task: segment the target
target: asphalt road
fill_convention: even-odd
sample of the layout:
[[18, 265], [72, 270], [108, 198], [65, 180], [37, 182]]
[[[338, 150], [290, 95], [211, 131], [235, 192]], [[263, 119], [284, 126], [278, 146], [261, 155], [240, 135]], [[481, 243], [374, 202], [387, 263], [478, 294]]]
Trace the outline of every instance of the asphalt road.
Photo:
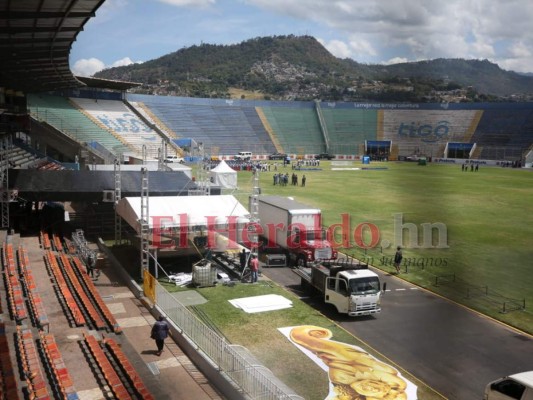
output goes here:
[[288, 268], [264, 268], [262, 274], [302, 296], [305, 301], [376, 350], [450, 400], [469, 400], [482, 399], [484, 388], [487, 383], [502, 376], [533, 369], [533, 337], [521, 333], [493, 320], [417, 287], [398, 278], [378, 271], [381, 281], [387, 283], [387, 289], [382, 299], [382, 312], [376, 316], [352, 318], [338, 314], [333, 306], [324, 304], [320, 297], [306, 298], [300, 287], [300, 278]]

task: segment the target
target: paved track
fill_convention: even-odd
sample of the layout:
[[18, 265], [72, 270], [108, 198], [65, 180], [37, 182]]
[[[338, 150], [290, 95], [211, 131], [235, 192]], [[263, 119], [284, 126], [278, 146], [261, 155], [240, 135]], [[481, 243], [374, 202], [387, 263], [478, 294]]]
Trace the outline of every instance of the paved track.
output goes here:
[[[522, 371], [533, 370], [533, 338], [417, 287], [393, 276], [379, 272], [382, 282], [387, 282], [387, 288], [382, 301], [382, 312], [376, 316], [357, 318], [349, 318], [338, 314], [332, 306], [324, 304], [320, 297], [302, 299], [322, 312], [341, 326], [447, 398], [461, 400], [481, 399], [486, 383], [501, 376]], [[274, 281], [303, 296], [300, 290], [300, 278], [288, 268], [263, 268], [263, 274]]]

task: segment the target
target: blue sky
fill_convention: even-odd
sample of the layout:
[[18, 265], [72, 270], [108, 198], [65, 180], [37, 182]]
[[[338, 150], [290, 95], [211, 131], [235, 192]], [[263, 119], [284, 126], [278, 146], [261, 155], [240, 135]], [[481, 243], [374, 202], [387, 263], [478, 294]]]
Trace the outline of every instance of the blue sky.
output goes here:
[[72, 48], [69, 61], [75, 75], [91, 76], [103, 68], [151, 60], [186, 47], [203, 43], [218, 44], [234, 44], [256, 37], [279, 35], [309, 35], [318, 39], [334, 56], [351, 59], [362, 63], [381, 64], [444, 58], [487, 59], [505, 69], [520, 72], [533, 72], [533, 2], [528, 0], [322, 0], [106, 0], [78, 37]]

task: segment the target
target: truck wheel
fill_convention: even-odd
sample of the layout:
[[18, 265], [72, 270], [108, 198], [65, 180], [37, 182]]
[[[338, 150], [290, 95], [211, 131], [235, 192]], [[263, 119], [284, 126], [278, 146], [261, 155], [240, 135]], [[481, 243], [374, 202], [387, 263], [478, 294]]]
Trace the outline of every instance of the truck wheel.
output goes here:
[[298, 267], [307, 267], [307, 263], [305, 258], [301, 256], [299, 256], [296, 261], [297, 268]]

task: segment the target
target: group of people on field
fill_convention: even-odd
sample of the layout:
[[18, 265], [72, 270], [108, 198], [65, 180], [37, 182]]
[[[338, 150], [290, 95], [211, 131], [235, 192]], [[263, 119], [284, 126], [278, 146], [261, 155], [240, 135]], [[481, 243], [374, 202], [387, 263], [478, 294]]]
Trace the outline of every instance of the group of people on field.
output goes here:
[[[288, 173], [282, 174], [284, 173], [273, 174], [273, 184], [276, 185], [284, 186], [288, 185], [289, 181], [289, 175]], [[296, 186], [298, 186], [298, 176], [295, 172], [291, 176], [291, 185]], [[307, 179], [305, 175], [303, 175], [301, 181], [301, 185], [302, 187], [306, 185], [306, 179]]]

